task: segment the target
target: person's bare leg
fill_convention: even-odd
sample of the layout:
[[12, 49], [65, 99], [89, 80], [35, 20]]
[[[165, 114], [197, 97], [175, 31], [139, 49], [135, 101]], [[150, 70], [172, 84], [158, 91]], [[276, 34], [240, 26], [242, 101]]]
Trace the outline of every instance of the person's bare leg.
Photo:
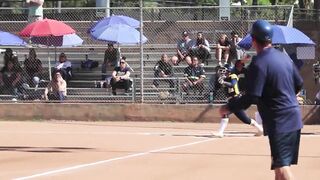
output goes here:
[[276, 168], [275, 171], [275, 180], [292, 180], [294, 179], [293, 175], [289, 166], [284, 166], [280, 168]]
[[229, 55], [229, 49], [227, 48], [223, 51], [225, 51], [224, 54], [224, 61], [225, 59], [224, 64], [226, 64], [228, 63]]
[[190, 56], [187, 56], [185, 59], [185, 60], [188, 65], [191, 65], [192, 63], [192, 61]]
[[221, 65], [221, 60], [222, 56], [221, 58], [222, 54], [222, 49], [221, 48], [217, 48], [216, 51], [216, 56], [218, 57], [216, 57], [218, 61], [218, 63], [221, 67], [222, 63]]

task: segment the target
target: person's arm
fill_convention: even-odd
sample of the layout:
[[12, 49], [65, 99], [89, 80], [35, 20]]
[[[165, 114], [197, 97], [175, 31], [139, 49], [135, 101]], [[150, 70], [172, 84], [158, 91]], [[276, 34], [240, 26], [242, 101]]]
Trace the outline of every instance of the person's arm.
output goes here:
[[231, 82], [227, 82], [222, 79], [219, 79], [219, 83], [226, 86], [227, 87], [231, 88], [235, 86], [238, 81], [236, 80], [238, 79], [231, 79]]
[[184, 70], [184, 75], [185, 79], [188, 83], [188, 84], [192, 85], [193, 84], [190, 80], [189, 78], [189, 74], [188, 71], [189, 67], [186, 67]]
[[125, 75], [121, 76], [120, 79], [129, 79], [130, 77], [130, 71], [126, 71]]
[[104, 62], [102, 63], [107, 64], [108, 62], [108, 52], [109, 51], [105, 50], [104, 57]]
[[112, 77], [116, 79], [117, 77], [117, 71], [115, 69], [112, 73]]
[[44, 93], [44, 99], [47, 100], [48, 100], [48, 93], [49, 91], [47, 87], [46, 86]]
[[196, 84], [201, 82], [206, 78], [204, 69], [202, 68], [201, 67], [199, 79], [193, 82], [193, 84]]
[[160, 61], [157, 61], [157, 62], [154, 67], [154, 70], [157, 74], [159, 72], [160, 68]]
[[198, 48], [197, 43], [197, 41], [195, 40], [191, 40], [190, 45], [191, 43], [191, 50], [194, 50]]
[[173, 67], [169, 64], [168, 63], [169, 74], [166, 75], [172, 77], [173, 75]]
[[207, 41], [205, 38], [204, 43], [206, 43], [201, 46], [206, 49], [206, 50], [210, 52], [210, 46], [208, 40]]
[[59, 81], [59, 88], [58, 86], [59, 92], [62, 92], [64, 96], [66, 96], [67, 90], [67, 84], [65, 80], [61, 79]]
[[293, 64], [293, 76], [295, 92], [296, 94], [302, 89], [303, 85], [303, 80], [301, 76], [298, 71], [298, 70], [294, 64], [295, 63], [291, 63]]
[[205, 78], [204, 76], [200, 76], [200, 78], [192, 83], [195, 85], [202, 82]]
[[41, 60], [37, 59], [38, 63], [37, 61], [37, 70], [39, 70], [35, 73], [40, 74], [44, 71], [43, 70], [42, 64]]
[[51, 89], [51, 85], [52, 81], [50, 81], [45, 89], [44, 94], [45, 101], [46, 100], [48, 100], [48, 95], [49, 91], [53, 91]]

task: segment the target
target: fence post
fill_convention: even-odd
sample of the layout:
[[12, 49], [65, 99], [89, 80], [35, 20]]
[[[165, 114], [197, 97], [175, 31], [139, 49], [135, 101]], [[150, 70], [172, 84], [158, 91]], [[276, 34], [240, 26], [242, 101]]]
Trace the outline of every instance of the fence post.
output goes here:
[[140, 91], [141, 99], [141, 103], [144, 103], [144, 74], [143, 57], [143, 44], [142, 40], [143, 34], [143, 0], [140, 0], [140, 79], [141, 77], [140, 84]]

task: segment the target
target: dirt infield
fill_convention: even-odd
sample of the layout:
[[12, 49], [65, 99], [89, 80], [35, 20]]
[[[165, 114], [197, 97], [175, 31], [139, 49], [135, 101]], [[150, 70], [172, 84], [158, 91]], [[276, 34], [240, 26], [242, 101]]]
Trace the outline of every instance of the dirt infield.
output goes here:
[[[248, 126], [240, 124], [230, 124], [227, 129], [227, 138], [214, 138], [208, 135], [219, 126], [213, 123], [184, 123], [162, 122], [114, 122], [50, 121], [35, 122], [31, 121], [0, 121], [0, 179], [96, 179], [129, 180], [198, 180], [221, 179], [225, 180], [244, 179], [249, 180], [262, 179], [273, 179], [273, 173], [270, 169], [270, 152], [266, 137], [253, 137], [254, 129]], [[320, 178], [320, 152], [317, 146], [320, 144], [320, 125], [304, 126], [302, 138], [299, 166], [293, 166], [293, 171], [297, 179], [311, 180]]]

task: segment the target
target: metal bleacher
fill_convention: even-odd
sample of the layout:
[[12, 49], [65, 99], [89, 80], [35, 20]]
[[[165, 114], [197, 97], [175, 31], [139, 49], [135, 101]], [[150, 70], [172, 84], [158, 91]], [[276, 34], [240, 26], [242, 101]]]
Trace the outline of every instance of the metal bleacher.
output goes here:
[[[51, 67], [54, 67], [55, 63], [59, 56], [60, 52], [64, 52], [72, 63], [73, 69], [73, 79], [68, 84], [68, 100], [78, 102], [134, 102], [140, 98], [140, 71], [141, 67], [140, 56], [140, 50], [138, 46], [130, 47], [121, 47], [121, 55], [127, 57], [127, 62], [134, 71], [130, 74], [134, 81], [132, 91], [128, 94], [121, 91], [115, 96], [112, 95], [110, 87], [104, 88], [96, 88], [97, 84], [100, 84], [101, 78], [101, 65], [103, 61], [105, 47], [84, 47], [62, 48], [37, 48], [37, 56], [42, 62], [44, 68], [48, 73], [47, 79], [44, 81], [49, 82], [49, 57]], [[173, 96], [170, 96], [165, 99], [159, 98], [159, 90], [164, 92], [170, 90], [168, 86], [160, 84], [160, 88], [156, 89], [152, 88], [154, 77], [154, 66], [159, 59], [160, 61], [161, 54], [165, 53], [171, 56], [175, 55], [175, 49], [176, 45], [171, 44], [169, 45], [148, 45], [144, 46], [143, 69], [144, 84], [143, 88], [144, 102], [157, 103], [207, 103], [207, 92], [203, 95], [192, 94], [188, 96], [180, 91], [180, 82], [175, 89], [177, 93]], [[205, 86], [208, 87], [208, 79], [215, 73], [216, 61], [214, 58], [210, 58], [204, 67], [207, 77]], [[174, 73], [177, 82], [183, 78], [183, 74], [184, 68], [188, 66], [185, 62], [181, 62], [178, 66], [173, 66]], [[81, 68], [81, 61], [84, 61], [87, 54], [88, 58], [99, 62], [99, 66], [92, 69], [85, 69]], [[24, 58], [28, 53], [28, 48], [18, 48], [13, 50], [17, 52], [21, 64], [23, 64]], [[107, 74], [111, 74], [113, 69], [108, 69]], [[211, 57], [214, 57], [214, 48], [211, 52]]]

